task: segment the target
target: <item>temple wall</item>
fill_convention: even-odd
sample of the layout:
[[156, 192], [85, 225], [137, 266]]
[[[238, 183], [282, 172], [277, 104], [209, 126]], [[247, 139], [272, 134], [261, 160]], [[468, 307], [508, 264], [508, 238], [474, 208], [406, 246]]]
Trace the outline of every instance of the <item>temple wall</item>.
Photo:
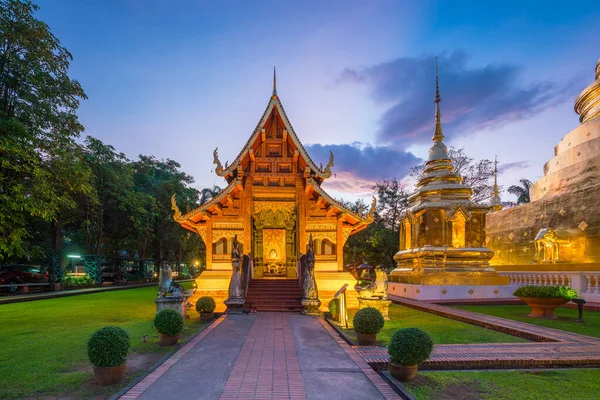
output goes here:
[[524, 264], [530, 264], [535, 262], [535, 256], [536, 252], [534, 239], [541, 228], [551, 228], [558, 232], [559, 240], [559, 262], [582, 263], [600, 262], [600, 200], [600, 184], [595, 184], [512, 208], [487, 214], [486, 235], [487, 247], [495, 251], [495, 256], [491, 261], [491, 265]]

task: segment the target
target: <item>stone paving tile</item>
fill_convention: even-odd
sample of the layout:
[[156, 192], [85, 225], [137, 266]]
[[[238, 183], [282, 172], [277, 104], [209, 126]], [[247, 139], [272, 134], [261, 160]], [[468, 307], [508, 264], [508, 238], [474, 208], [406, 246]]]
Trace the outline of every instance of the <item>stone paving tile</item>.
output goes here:
[[138, 383], [122, 396], [119, 398], [124, 399], [137, 399], [151, 386], [161, 377], [176, 363], [212, 331], [223, 322], [226, 316], [221, 316], [214, 322], [196, 336], [158, 367]]
[[[550, 366], [584, 366], [600, 365], [600, 339], [596, 338], [520, 322], [439, 305], [390, 296], [395, 303], [461, 321], [506, 333], [512, 333], [524, 338], [534, 338], [540, 342], [524, 343], [457, 344], [447, 345], [436, 345], [429, 360], [420, 365], [420, 369], [504, 368], [513, 368], [532, 367], [537, 365]], [[386, 369], [389, 357], [386, 348], [371, 346], [352, 346], [361, 357], [374, 368]]]

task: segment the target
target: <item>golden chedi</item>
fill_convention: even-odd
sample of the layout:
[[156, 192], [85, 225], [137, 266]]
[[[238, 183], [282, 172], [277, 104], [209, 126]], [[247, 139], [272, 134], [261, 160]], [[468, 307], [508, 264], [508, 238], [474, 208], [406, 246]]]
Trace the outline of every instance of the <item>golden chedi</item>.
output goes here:
[[[495, 265], [543, 263], [600, 263], [600, 208], [597, 204], [597, 200], [600, 196], [600, 59], [595, 68], [595, 81], [583, 90], [575, 101], [574, 108], [579, 117], [581, 124], [566, 135], [554, 148], [554, 157], [544, 165], [544, 176], [534, 183], [530, 189], [530, 203], [489, 214], [486, 226], [488, 245], [496, 254], [491, 263]], [[540, 247], [552, 245], [551, 251], [540, 251]]]
[[[469, 297], [475, 292], [471, 286], [508, 285], [508, 278], [499, 276], [488, 264], [494, 253], [485, 246], [485, 222], [490, 206], [471, 202], [472, 188], [462, 183], [462, 177], [455, 171], [446, 146], [443, 142], [444, 137], [441, 124], [439, 84], [436, 74], [435, 118], [434, 143], [430, 150], [424, 171], [417, 184], [416, 191], [408, 198], [409, 206], [400, 216], [400, 250], [394, 257], [397, 262], [397, 267], [391, 274], [389, 278], [391, 288], [388, 294], [423, 299], [440, 299], [449, 296], [453, 298]], [[446, 286], [465, 286], [458, 292], [453, 289], [451, 294]], [[490, 297], [481, 291], [477, 297]], [[426, 288], [422, 286], [434, 285]]]

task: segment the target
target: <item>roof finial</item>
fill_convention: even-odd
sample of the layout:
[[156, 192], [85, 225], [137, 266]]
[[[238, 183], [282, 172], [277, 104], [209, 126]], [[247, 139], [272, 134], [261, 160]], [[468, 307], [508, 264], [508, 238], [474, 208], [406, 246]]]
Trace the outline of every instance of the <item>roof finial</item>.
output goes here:
[[491, 204], [492, 208], [494, 211], [498, 211], [502, 209], [503, 207], [500, 200], [498, 184], [497, 183], [497, 175], [498, 171], [497, 166], [498, 162], [497, 160], [497, 156], [495, 156], [494, 167], [494, 184], [492, 194]]
[[441, 118], [440, 105], [441, 99], [439, 91], [439, 75], [438, 62], [438, 58], [436, 55], [436, 93], [434, 102], [436, 103], [435, 120], [435, 129], [433, 137], [433, 141], [437, 143], [443, 141], [444, 137], [442, 130], [441, 123]]
[[277, 96], [276, 83], [276, 69], [274, 65], [273, 76], [273, 96], [275, 97]]

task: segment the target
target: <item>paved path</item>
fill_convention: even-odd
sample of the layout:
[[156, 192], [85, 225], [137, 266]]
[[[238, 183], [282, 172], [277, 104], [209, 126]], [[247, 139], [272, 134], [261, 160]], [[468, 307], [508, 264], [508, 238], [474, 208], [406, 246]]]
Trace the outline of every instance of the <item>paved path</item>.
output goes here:
[[306, 399], [313, 400], [360, 399], [371, 400], [400, 398], [366, 362], [349, 346], [320, 318], [288, 313], [260, 313], [253, 315], [227, 315], [221, 317], [125, 394], [120, 399], [155, 399], [176, 398], [180, 400], [189, 399]]
[[[405, 306], [429, 312], [453, 319], [529, 339], [536, 342], [522, 343], [458, 344], [448, 345], [436, 345], [429, 360], [421, 365], [420, 369], [465, 369], [488, 368], [519, 368], [549, 366], [600, 366], [600, 339], [596, 338], [487, 315], [413, 300], [390, 296], [395, 303]], [[388, 359], [387, 349], [378, 347], [354, 346], [355, 350], [373, 367], [379, 369], [386, 368]]]

